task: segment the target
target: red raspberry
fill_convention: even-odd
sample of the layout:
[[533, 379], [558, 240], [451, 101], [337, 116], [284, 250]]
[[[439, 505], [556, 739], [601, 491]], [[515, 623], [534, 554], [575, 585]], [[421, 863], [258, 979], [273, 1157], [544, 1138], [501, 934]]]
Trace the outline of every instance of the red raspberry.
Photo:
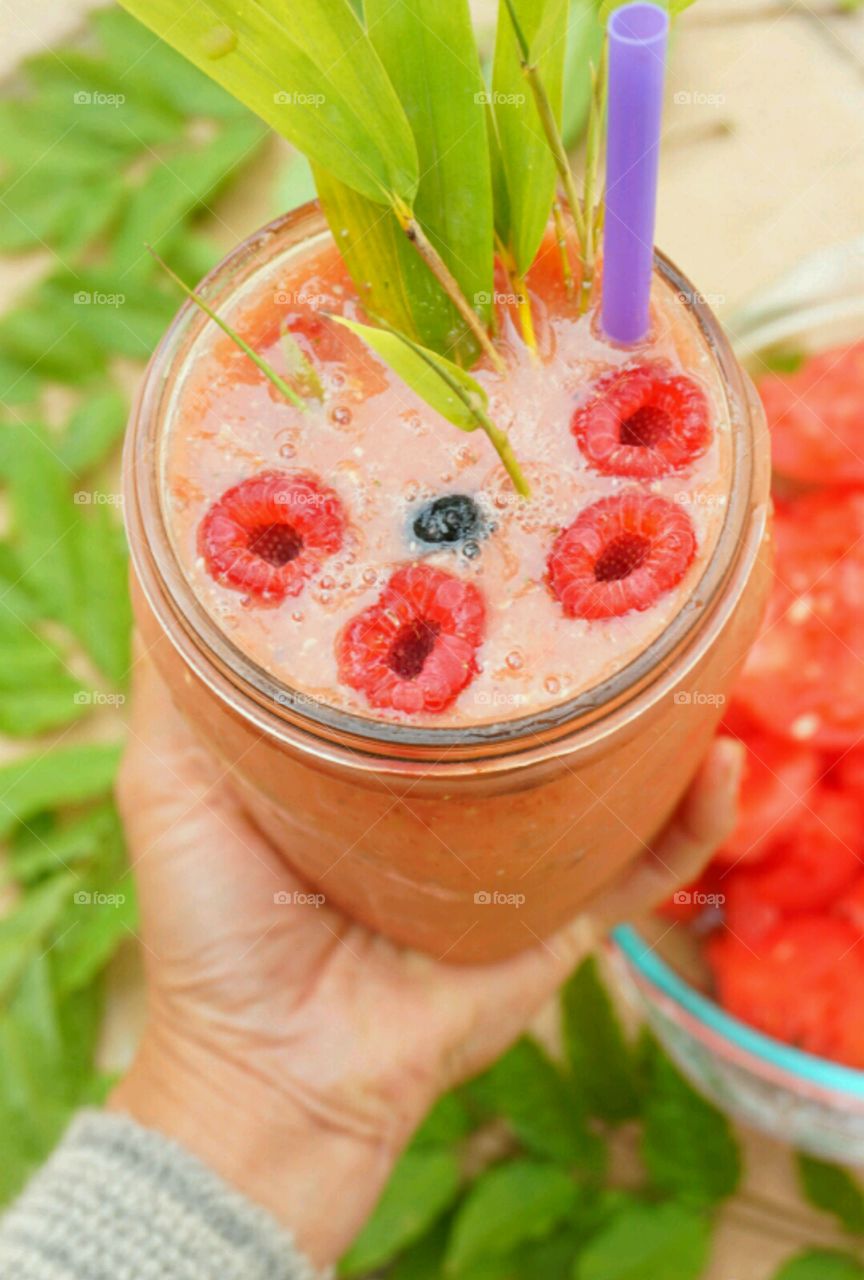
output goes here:
[[310, 473], [269, 471], [250, 477], [225, 492], [211, 507], [199, 526], [198, 547], [212, 576], [223, 585], [245, 592], [263, 602], [276, 603], [300, 592], [306, 579], [317, 571], [323, 561], [341, 548], [346, 522], [342, 504], [335, 492]]
[[603, 474], [651, 478], [682, 470], [704, 453], [711, 440], [710, 409], [705, 393], [691, 378], [674, 373], [664, 364], [652, 363], [612, 371], [595, 383], [587, 400], [576, 409], [571, 420], [571, 429], [588, 461]]
[[632, 490], [602, 499], [584, 510], [555, 541], [547, 566], [549, 586], [569, 617], [596, 619], [620, 616], [632, 610], [645, 610], [681, 581], [696, 552], [696, 536], [690, 518], [681, 506], [666, 499]]
[[416, 563], [399, 568], [391, 577], [377, 603], [353, 618], [343, 629], [336, 646], [341, 680], [364, 693], [371, 705], [409, 713], [445, 711], [476, 673], [476, 651], [485, 637], [485, 608], [482, 596], [474, 586], [429, 565]]

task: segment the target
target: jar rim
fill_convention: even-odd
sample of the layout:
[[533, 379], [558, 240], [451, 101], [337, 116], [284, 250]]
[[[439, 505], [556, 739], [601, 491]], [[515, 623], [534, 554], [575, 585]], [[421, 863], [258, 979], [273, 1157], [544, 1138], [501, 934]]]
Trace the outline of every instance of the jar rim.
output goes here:
[[[160, 434], [171, 389], [207, 320], [190, 299], [183, 303], [148, 364], [132, 413], [125, 451], [125, 510], [133, 568], [149, 602], [186, 661], [239, 710], [256, 707], [258, 722], [268, 731], [330, 744], [338, 750], [434, 761], [443, 752], [448, 760], [470, 763], [486, 756], [533, 755], [536, 746], [554, 743], [589, 728], [602, 736], [648, 692], [661, 697], [675, 658], [692, 650], [700, 636], [710, 641], [709, 622], [732, 577], [741, 579], [723, 613], [730, 613], [749, 575], [737, 573], [742, 556], [754, 555], [762, 536], [746, 537], [756, 471], [753, 443], [753, 401], [746, 377], [712, 311], [684, 275], [657, 250], [654, 270], [679, 296], [720, 371], [732, 441], [732, 475], [724, 518], [712, 553], [688, 600], [650, 644], [618, 671], [590, 689], [541, 712], [487, 723], [441, 727], [390, 722], [308, 699], [253, 661], [224, 633], [199, 600], [180, 565], [163, 516], [158, 460]], [[276, 253], [294, 250], [330, 235], [317, 202], [311, 202], [268, 223], [235, 248], [212, 269], [199, 288], [214, 308], [226, 301]]]

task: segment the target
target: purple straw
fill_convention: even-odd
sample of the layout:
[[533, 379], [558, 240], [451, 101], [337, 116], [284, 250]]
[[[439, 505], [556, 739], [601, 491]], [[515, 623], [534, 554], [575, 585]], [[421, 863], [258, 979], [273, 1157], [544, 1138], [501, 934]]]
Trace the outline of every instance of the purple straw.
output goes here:
[[656, 4], [639, 2], [615, 10], [608, 24], [609, 52], [609, 93], [602, 316], [603, 329], [610, 339], [627, 346], [640, 342], [648, 333], [650, 293], [652, 278], [660, 135], [669, 21], [667, 13]]

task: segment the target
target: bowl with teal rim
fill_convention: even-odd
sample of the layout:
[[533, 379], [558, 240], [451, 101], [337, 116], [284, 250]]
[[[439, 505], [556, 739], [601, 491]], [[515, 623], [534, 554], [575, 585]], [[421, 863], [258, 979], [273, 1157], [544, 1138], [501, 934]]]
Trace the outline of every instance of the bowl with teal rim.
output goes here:
[[[864, 1163], [864, 1072], [808, 1053], [766, 1035], [726, 1012], [712, 997], [706, 971], [699, 961], [699, 938], [683, 923], [671, 928], [665, 919], [660, 925], [620, 926], [614, 931], [611, 944], [614, 970], [624, 995], [631, 999], [680, 1069], [700, 1091], [731, 1116], [782, 1141], [827, 1159]], [[757, 376], [761, 368], [793, 366], [797, 359], [855, 339], [864, 339], [864, 238], [818, 252], [741, 309], [728, 325], [741, 362]]]

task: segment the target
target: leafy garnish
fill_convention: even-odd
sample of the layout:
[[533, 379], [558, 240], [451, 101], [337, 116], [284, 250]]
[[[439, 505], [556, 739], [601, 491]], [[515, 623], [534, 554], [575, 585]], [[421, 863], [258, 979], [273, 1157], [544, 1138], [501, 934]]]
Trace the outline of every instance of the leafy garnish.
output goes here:
[[390, 1261], [399, 1251], [420, 1237], [445, 1211], [457, 1196], [460, 1183], [460, 1166], [454, 1155], [444, 1149], [418, 1148], [407, 1151], [402, 1157], [372, 1217], [340, 1264], [340, 1274], [346, 1277], [364, 1276], [383, 1263]]
[[606, 1229], [587, 1245], [574, 1272], [574, 1280], [698, 1280], [707, 1259], [710, 1237], [710, 1225], [707, 1217], [673, 1202], [661, 1205], [632, 1205], [615, 1217]]
[[864, 1192], [849, 1170], [802, 1153], [798, 1158], [797, 1164], [799, 1180], [803, 1193], [811, 1205], [820, 1210], [836, 1216], [844, 1230], [852, 1234], [864, 1235]]
[[625, 1038], [609, 997], [600, 980], [596, 959], [590, 957], [582, 963], [562, 991], [562, 1012], [564, 1043], [575, 1085], [589, 1113], [613, 1124], [636, 1117], [641, 1111], [641, 1086], [635, 1055]]
[[527, 497], [529, 489], [506, 434], [491, 421], [487, 414], [488, 396], [481, 384], [464, 370], [442, 356], [413, 342], [406, 337], [389, 330], [379, 329], [334, 315], [330, 319], [356, 333], [429, 405], [454, 425], [467, 432], [482, 429], [489, 438], [519, 493]]
[[255, 365], [291, 404], [305, 412], [307, 405], [291, 386], [273, 369], [271, 365], [244, 340], [241, 335], [213, 310], [202, 296], [189, 287], [155, 251], [148, 246], [154, 257], [193, 303], [213, 321]]
[[775, 1275], [774, 1280], [864, 1280], [864, 1267], [855, 1257], [838, 1251], [816, 1249], [804, 1251], [783, 1265]]

